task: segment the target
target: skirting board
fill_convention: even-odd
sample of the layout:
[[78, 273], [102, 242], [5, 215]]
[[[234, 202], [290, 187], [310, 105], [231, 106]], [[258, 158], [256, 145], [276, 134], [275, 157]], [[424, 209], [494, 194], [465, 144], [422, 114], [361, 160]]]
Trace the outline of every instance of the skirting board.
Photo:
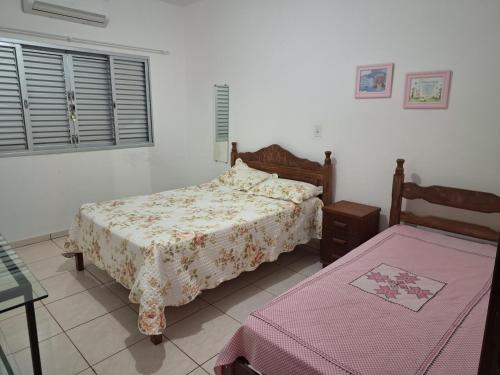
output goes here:
[[64, 230], [62, 231], [56, 232], [49, 234], [34, 237], [22, 240], [11, 242], [10, 244], [12, 248], [17, 248], [25, 246], [34, 244], [52, 239], [63, 237], [68, 235], [68, 230]]

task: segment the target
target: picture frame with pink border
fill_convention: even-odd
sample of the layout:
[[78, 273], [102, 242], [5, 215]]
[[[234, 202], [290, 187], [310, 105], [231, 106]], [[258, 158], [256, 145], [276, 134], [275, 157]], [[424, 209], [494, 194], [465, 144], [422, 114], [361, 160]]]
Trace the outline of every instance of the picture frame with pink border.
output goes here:
[[419, 72], [406, 74], [405, 94], [403, 107], [409, 109], [447, 109], [449, 104], [449, 97], [452, 72], [450, 69], [445, 71]]
[[355, 98], [389, 98], [392, 94], [392, 87], [394, 64], [392, 63], [388, 63], [384, 64], [362, 65], [356, 67], [356, 77]]

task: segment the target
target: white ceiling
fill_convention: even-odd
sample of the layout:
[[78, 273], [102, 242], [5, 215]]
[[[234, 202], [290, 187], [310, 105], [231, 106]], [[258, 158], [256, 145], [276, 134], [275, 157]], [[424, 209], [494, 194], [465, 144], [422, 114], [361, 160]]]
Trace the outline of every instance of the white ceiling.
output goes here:
[[181, 6], [185, 6], [196, 2], [200, 0], [161, 0], [172, 4], [173, 4]]

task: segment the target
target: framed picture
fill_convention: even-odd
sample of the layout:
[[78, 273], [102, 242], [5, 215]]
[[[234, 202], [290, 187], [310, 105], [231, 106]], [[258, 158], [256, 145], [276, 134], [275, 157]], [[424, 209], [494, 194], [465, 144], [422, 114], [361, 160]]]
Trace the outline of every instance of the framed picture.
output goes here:
[[356, 72], [356, 81], [355, 98], [380, 98], [384, 97], [386, 98], [391, 97], [393, 72], [394, 64], [389, 62], [388, 64], [366, 65], [358, 66]]
[[448, 102], [452, 71], [436, 71], [433, 72], [407, 73], [406, 78], [404, 108], [411, 108], [444, 109], [448, 108]]

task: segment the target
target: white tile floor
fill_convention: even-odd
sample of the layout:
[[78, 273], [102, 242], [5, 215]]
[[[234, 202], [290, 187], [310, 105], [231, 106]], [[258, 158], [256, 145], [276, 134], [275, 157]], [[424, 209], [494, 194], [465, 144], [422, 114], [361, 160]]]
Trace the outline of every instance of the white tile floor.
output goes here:
[[[291, 253], [281, 255], [277, 262], [263, 265], [255, 271], [243, 274], [236, 279], [224, 283], [215, 289], [203, 292], [195, 301], [180, 307], [170, 307], [166, 309], [167, 327], [163, 344], [155, 346], [137, 330], [137, 306], [128, 302], [128, 291], [94, 266], [87, 264], [85, 272], [75, 272], [73, 260], [64, 258], [60, 254], [65, 239], [62, 238], [16, 249], [20, 257], [26, 262], [48, 291], [49, 297], [36, 305], [38, 331], [44, 375], [140, 374], [197, 375], [212, 374], [218, 353], [250, 312], [256, 309], [320, 269], [319, 257], [300, 247]], [[22, 308], [0, 315], [0, 332], [6, 343], [4, 349], [17, 364], [21, 374], [32, 374], [31, 361], [25, 316]]]

